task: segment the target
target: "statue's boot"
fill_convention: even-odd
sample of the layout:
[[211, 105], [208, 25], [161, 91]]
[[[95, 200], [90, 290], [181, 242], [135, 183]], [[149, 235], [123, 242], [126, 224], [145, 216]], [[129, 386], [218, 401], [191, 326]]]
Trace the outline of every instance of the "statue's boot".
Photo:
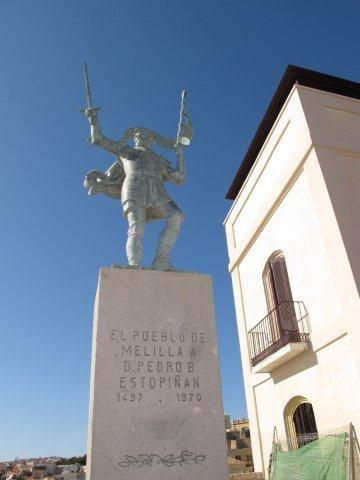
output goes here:
[[171, 264], [169, 259], [171, 251], [175, 243], [178, 236], [181, 225], [183, 221], [184, 216], [182, 212], [177, 208], [171, 211], [168, 217], [164, 228], [160, 235], [155, 258], [152, 263], [151, 268], [155, 270], [168, 271], [173, 271], [177, 269]]

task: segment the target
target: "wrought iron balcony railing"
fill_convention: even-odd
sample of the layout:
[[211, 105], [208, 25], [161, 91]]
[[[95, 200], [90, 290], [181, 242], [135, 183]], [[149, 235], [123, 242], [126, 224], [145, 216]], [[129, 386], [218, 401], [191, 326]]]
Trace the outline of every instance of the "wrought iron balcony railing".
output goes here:
[[277, 306], [253, 328], [248, 333], [249, 347], [252, 366], [256, 365], [286, 345], [293, 342], [309, 342], [308, 319], [308, 313], [302, 301], [284, 301]]

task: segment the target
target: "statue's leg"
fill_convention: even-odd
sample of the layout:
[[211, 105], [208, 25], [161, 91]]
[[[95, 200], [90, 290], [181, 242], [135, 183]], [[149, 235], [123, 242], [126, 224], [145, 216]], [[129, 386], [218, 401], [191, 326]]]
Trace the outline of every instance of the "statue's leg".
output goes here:
[[164, 206], [165, 212], [165, 226], [160, 235], [155, 258], [152, 264], [152, 268], [156, 270], [177, 270], [171, 264], [169, 260], [170, 253], [178, 236], [180, 228], [184, 218], [183, 212], [179, 209], [175, 203], [171, 201]]
[[142, 240], [144, 231], [145, 217], [145, 209], [140, 207], [134, 207], [129, 209], [126, 214], [129, 226], [128, 231], [128, 236], [126, 246], [126, 251], [129, 265], [135, 266], [139, 266], [141, 264], [142, 254]]

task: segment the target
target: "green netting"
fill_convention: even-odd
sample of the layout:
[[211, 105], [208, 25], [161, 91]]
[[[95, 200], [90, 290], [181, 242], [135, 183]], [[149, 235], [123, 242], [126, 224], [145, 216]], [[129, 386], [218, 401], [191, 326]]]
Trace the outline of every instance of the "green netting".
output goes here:
[[290, 451], [281, 451], [280, 447], [276, 447], [273, 452], [273, 458], [270, 476], [270, 480], [346, 480], [347, 476], [347, 450], [346, 443], [347, 433], [335, 435], [329, 435], [318, 439], [296, 450]]

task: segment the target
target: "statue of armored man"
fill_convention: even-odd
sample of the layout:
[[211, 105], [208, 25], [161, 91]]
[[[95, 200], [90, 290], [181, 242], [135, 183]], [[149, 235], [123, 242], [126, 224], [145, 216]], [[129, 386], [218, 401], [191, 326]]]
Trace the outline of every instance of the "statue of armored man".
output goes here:
[[[180, 118], [177, 137], [173, 139], [164, 137], [148, 129], [140, 127], [127, 129], [121, 139], [116, 141], [107, 138], [102, 134], [97, 112], [99, 108], [93, 107], [89, 85], [87, 69], [85, 64], [85, 77], [87, 101], [88, 105], [84, 111], [90, 123], [91, 135], [91, 143], [108, 151], [116, 156], [116, 160], [105, 173], [94, 169], [86, 174], [84, 184], [90, 195], [102, 193], [112, 198], [121, 199], [123, 209], [129, 225], [126, 246], [126, 252], [129, 265], [135, 268], [140, 268], [142, 257], [142, 242], [145, 223], [159, 219], [165, 219], [165, 225], [160, 235], [155, 257], [151, 265], [151, 269], [164, 271], [177, 270], [171, 265], [169, 257], [178, 235], [184, 216], [182, 212], [165, 190], [164, 183], [171, 182], [180, 185], [184, 184], [186, 176], [182, 147], [189, 145], [193, 134], [189, 115], [185, 104], [186, 92], [183, 90], [180, 113]], [[172, 167], [170, 162], [150, 148], [153, 142], [163, 148], [175, 151], [177, 159], [176, 169]], [[134, 146], [128, 145], [131, 138], [134, 142]]]

